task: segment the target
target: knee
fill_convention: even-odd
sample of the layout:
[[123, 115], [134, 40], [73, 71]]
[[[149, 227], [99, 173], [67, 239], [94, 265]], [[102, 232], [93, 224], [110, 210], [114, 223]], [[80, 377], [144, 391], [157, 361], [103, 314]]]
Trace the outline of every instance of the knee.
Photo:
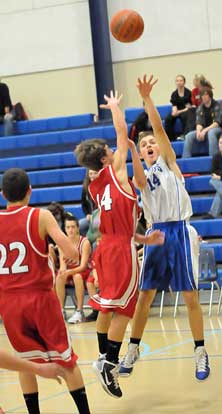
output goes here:
[[143, 291], [141, 292], [140, 292], [137, 304], [141, 309], [141, 310], [145, 309], [143, 310], [149, 309], [153, 301], [153, 295], [148, 291]]
[[190, 293], [187, 293], [189, 292], [184, 293], [184, 298], [186, 305], [189, 310], [194, 310], [200, 307], [199, 302], [197, 291]]

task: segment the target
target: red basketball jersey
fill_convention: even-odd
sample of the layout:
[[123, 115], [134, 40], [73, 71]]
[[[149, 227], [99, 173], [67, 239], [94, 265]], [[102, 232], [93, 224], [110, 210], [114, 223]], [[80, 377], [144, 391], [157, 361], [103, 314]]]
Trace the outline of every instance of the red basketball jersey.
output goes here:
[[0, 227], [1, 231], [0, 236], [0, 288], [5, 293], [19, 290], [48, 290], [53, 288], [53, 272], [48, 254], [47, 241], [40, 238], [38, 226], [40, 209], [26, 206], [16, 206], [0, 212]]
[[95, 202], [98, 206], [100, 210], [100, 232], [103, 234], [112, 235], [119, 234], [131, 238], [135, 233], [137, 221], [139, 213], [139, 207], [137, 202], [137, 198], [134, 186], [130, 180], [129, 180], [132, 190], [132, 194], [125, 191], [118, 181], [113, 168], [111, 164], [100, 171], [98, 178], [97, 178], [90, 183], [89, 188], [90, 193]]

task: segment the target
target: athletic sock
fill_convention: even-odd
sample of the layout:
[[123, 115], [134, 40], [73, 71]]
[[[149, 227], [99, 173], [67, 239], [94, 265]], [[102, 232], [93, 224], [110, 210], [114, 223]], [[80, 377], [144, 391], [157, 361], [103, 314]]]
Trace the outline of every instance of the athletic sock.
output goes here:
[[204, 340], [197, 340], [199, 341], [194, 341], [195, 346], [195, 350], [197, 347], [204, 346]]
[[90, 414], [90, 411], [87, 398], [85, 387], [82, 387], [82, 388], [72, 391], [70, 391], [70, 394], [75, 402], [76, 405], [80, 414]]
[[142, 338], [132, 338], [131, 336], [130, 341], [130, 343], [135, 344], [139, 346], [141, 339]]
[[107, 350], [107, 343], [108, 337], [107, 333], [101, 333], [97, 332], [97, 336], [98, 340], [99, 350], [100, 354], [106, 354]]
[[28, 411], [29, 414], [40, 414], [40, 411], [38, 397], [38, 392], [35, 393], [23, 394]]
[[108, 340], [107, 345], [107, 353], [106, 360], [115, 364], [118, 364], [119, 360], [119, 353], [122, 343], [123, 342], [115, 342], [117, 341]]

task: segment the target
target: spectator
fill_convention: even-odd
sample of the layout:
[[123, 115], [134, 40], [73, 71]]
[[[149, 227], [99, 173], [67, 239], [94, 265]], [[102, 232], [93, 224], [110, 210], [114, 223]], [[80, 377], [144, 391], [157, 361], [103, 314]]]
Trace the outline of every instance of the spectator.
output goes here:
[[202, 101], [202, 104], [198, 108], [196, 114], [196, 130], [188, 133], [185, 138], [183, 153], [182, 157], [192, 157], [192, 148], [194, 140], [196, 139], [200, 142], [204, 142], [207, 138], [209, 145], [209, 155], [215, 155], [218, 151], [218, 139], [221, 133], [222, 115], [219, 103], [213, 99], [213, 92], [211, 88], [207, 87], [203, 87], [200, 93]]
[[89, 169], [86, 173], [86, 175], [83, 183], [82, 194], [81, 202], [83, 213], [84, 211], [85, 216], [84, 218], [79, 220], [80, 232], [84, 237], [89, 229], [90, 223], [92, 216], [92, 214], [95, 209], [95, 205], [88, 191], [88, 187], [89, 183], [93, 181], [98, 175], [98, 171], [91, 170]]
[[[191, 96], [192, 106], [188, 108], [186, 124], [185, 129], [185, 134], [194, 130], [196, 126], [196, 110], [197, 108], [202, 102], [200, 94], [201, 90], [204, 86], [209, 86], [212, 90], [212, 87], [210, 83], [205, 79], [204, 75], [200, 74], [196, 74], [194, 77], [193, 81], [194, 87], [191, 92]], [[177, 138], [177, 140], [184, 140], [185, 136], [183, 134], [181, 137]]]
[[4, 83], [0, 82], [0, 123], [4, 123], [4, 136], [8, 136], [13, 135], [13, 120], [14, 116], [12, 110], [12, 105], [8, 86]]
[[56, 291], [62, 308], [64, 307], [65, 293], [65, 285], [68, 284], [74, 285], [76, 294], [77, 302], [77, 308], [72, 317], [67, 321], [70, 323], [80, 323], [85, 320], [85, 316], [83, 310], [84, 296], [85, 292], [84, 281], [87, 280], [91, 270], [89, 266], [89, 261], [91, 253], [91, 248], [90, 243], [87, 238], [80, 235], [79, 230], [79, 224], [77, 219], [73, 216], [69, 216], [67, 215], [65, 219], [65, 231], [68, 237], [71, 241], [76, 249], [78, 250], [79, 256], [78, 262], [71, 265], [67, 265], [63, 259], [63, 254], [60, 250], [60, 267], [56, 281]]
[[182, 75], [176, 75], [176, 84], [177, 88], [171, 95], [170, 101], [172, 104], [172, 110], [170, 114], [166, 117], [165, 122], [165, 129], [168, 136], [171, 141], [176, 139], [176, 135], [174, 129], [175, 122], [179, 118], [182, 124], [182, 135], [186, 133], [185, 129], [187, 120], [187, 112], [191, 105], [191, 91], [185, 87], [186, 78]]
[[201, 86], [206, 86], [205, 83], [206, 83], [206, 79], [203, 74], [195, 74], [193, 81], [194, 88], [192, 89], [191, 94], [191, 98], [192, 106], [197, 107], [202, 103], [200, 94]]
[[129, 136], [129, 138], [135, 142], [137, 145], [138, 140], [138, 136], [140, 132], [145, 131], [147, 131], [151, 129], [151, 125], [148, 118], [148, 115], [145, 110], [144, 111], [140, 113], [132, 125], [130, 129]]
[[221, 212], [222, 208], [222, 154], [222, 135], [221, 135], [218, 142], [218, 146], [219, 150], [218, 153], [213, 156], [212, 161], [212, 171], [211, 178], [209, 183], [213, 186], [216, 191], [209, 213], [206, 213], [208, 214], [202, 218], [207, 219], [213, 219], [219, 216]]
[[[54, 216], [62, 231], [65, 232], [65, 218], [67, 215], [71, 215], [71, 213], [65, 211], [63, 205], [57, 202], [53, 201], [54, 202], [51, 202], [47, 208], [53, 215]], [[58, 249], [53, 240], [49, 237], [49, 253], [53, 263], [55, 272], [57, 272], [59, 268], [59, 254]]]

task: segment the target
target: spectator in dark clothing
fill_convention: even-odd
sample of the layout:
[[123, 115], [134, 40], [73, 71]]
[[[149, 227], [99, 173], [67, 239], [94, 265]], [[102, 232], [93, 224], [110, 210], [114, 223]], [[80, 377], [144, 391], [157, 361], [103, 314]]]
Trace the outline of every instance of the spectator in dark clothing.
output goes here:
[[4, 83], [0, 82], [0, 123], [4, 123], [4, 136], [14, 135], [13, 134], [13, 122], [14, 116], [13, 112], [11, 99], [10, 97], [9, 90], [8, 86]]
[[141, 112], [133, 123], [130, 129], [129, 136], [129, 138], [135, 142], [137, 145], [139, 133], [144, 131], [148, 131], [151, 129], [151, 125], [148, 118], [148, 114], [144, 111], [142, 112]]
[[209, 213], [205, 216], [202, 218], [207, 219], [213, 219], [219, 216], [222, 210], [222, 135], [221, 135], [218, 142], [218, 146], [219, 152], [214, 155], [212, 159], [211, 176], [209, 183], [213, 186], [216, 191]]
[[215, 155], [218, 151], [218, 139], [222, 131], [221, 127], [222, 123], [222, 112], [219, 103], [213, 99], [213, 93], [212, 89], [208, 87], [204, 87], [200, 92], [202, 103], [197, 109], [196, 114], [196, 130], [188, 133], [185, 138], [183, 153], [183, 157], [192, 157], [192, 148], [194, 140], [196, 139], [201, 142], [205, 141], [207, 138], [209, 145], [209, 155]]
[[82, 209], [85, 215], [85, 217], [79, 220], [79, 224], [80, 232], [81, 235], [86, 235], [87, 232], [89, 228], [90, 221], [92, 217], [92, 214], [96, 207], [89, 193], [88, 189], [89, 183], [95, 179], [98, 175], [98, 172], [93, 170], [88, 170], [85, 177], [83, 184], [81, 201]]
[[186, 133], [187, 112], [191, 105], [191, 91], [185, 87], [186, 78], [182, 75], [177, 75], [176, 79], [176, 83], [177, 89], [172, 93], [170, 101], [172, 104], [172, 110], [170, 114], [166, 117], [165, 122], [165, 129], [168, 136], [171, 141], [176, 139], [176, 135], [174, 130], [174, 126], [177, 118], [181, 119], [182, 127], [182, 134]]

